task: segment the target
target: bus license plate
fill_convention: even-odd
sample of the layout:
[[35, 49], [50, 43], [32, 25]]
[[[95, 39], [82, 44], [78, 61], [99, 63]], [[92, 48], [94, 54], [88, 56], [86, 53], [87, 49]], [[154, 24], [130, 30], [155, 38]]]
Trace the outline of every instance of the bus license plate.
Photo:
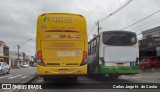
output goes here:
[[67, 72], [67, 69], [58, 69], [60, 70], [58, 71], [63, 73]]

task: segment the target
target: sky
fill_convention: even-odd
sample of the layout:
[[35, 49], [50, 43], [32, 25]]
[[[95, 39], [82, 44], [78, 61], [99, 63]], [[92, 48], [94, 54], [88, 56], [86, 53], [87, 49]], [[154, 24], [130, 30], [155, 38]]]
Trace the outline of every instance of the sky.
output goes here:
[[[0, 41], [6, 42], [4, 43], [9, 46], [11, 52], [12, 51], [17, 51], [17, 45], [24, 45], [20, 48], [20, 52], [24, 52], [28, 55], [34, 55], [36, 51], [35, 50], [36, 32], [37, 22], [37, 18], [40, 14], [47, 13], [69, 13], [80, 14], [84, 16], [85, 16], [87, 23], [87, 29], [88, 33], [90, 33], [89, 37], [90, 39], [94, 36], [93, 35], [97, 33], [97, 29], [96, 22], [107, 16], [117, 9], [129, 0], [0, 0]], [[124, 28], [142, 19], [159, 10], [160, 8], [160, 0], [133, 0], [133, 1], [120, 11], [110, 17], [104, 21], [99, 23], [101, 28], [100, 32], [104, 31], [113, 30], [119, 30]], [[145, 30], [156, 27], [160, 25], [160, 13], [158, 13], [153, 16], [147, 19], [146, 20], [124, 30], [128, 31], [132, 31], [137, 33], [138, 34]], [[138, 39], [139, 38], [143, 37], [140, 35], [138, 35]], [[90, 31], [92, 30], [93, 32]]]

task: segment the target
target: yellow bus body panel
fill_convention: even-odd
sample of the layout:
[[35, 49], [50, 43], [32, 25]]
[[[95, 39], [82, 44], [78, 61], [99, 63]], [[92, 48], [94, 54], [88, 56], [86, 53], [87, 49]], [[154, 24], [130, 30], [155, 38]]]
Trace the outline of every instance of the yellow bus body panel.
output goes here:
[[41, 51], [42, 53], [43, 63], [44, 61], [45, 66], [37, 65], [37, 74], [42, 76], [45, 75], [83, 75], [87, 74], [87, 65], [84, 65], [80, 66], [81, 63], [83, 59], [83, 53], [86, 52], [88, 53], [88, 41], [86, 27], [86, 22], [84, 17], [80, 15], [76, 14], [54, 13], [50, 13], [48, 14], [44, 14], [39, 16], [38, 19], [37, 27], [36, 46], [36, 52]]

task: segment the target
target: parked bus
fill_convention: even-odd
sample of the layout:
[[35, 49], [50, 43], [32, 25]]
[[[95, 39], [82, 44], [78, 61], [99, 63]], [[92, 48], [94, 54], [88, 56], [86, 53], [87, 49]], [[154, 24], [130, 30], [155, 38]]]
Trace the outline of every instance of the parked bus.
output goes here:
[[79, 75], [86, 75], [87, 73], [87, 64], [88, 44], [88, 40], [86, 28], [86, 22], [85, 18], [81, 15], [76, 14], [60, 13], [46, 13], [48, 14], [43, 14], [38, 17], [37, 30], [36, 42], [36, 46], [37, 58], [38, 58], [37, 63], [38, 63], [37, 68], [37, 75], [42, 76], [45, 82], [49, 77], [66, 76], [75, 76], [75, 78]]
[[92, 74], [92, 76], [97, 75], [106, 75], [106, 74], [113, 78], [117, 78], [121, 75], [134, 74], [139, 72], [139, 65], [138, 67], [139, 60], [138, 62], [139, 54], [138, 43], [136, 33], [127, 31], [113, 30], [115, 31], [106, 31], [102, 32], [98, 35], [93, 38], [93, 39], [89, 41], [88, 46], [88, 74], [89, 78]]

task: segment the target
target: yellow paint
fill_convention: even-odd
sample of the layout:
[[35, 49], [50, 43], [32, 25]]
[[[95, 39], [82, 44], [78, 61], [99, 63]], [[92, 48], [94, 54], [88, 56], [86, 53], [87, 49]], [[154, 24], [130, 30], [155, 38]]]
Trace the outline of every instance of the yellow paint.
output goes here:
[[[88, 41], [86, 27], [86, 21], [84, 17], [80, 15], [76, 14], [58, 13], [47, 13], [49, 14], [44, 14], [39, 16], [38, 18], [37, 25], [36, 46], [36, 51], [42, 51], [42, 54], [43, 60], [46, 66], [43, 66], [37, 65], [37, 74], [40, 75], [76, 75], [87, 74], [87, 65], [80, 66], [81, 63], [83, 59], [83, 53], [84, 51], [88, 52]], [[57, 70], [59, 69], [62, 69], [64, 68], [68, 69], [65, 73], [61, 73]], [[56, 66], [48, 65], [49, 64], [54, 64], [52, 63], [57, 63], [61, 65], [54, 67]], [[78, 66], [77, 64], [69, 66], [67, 66], [67, 63], [78, 63]], [[45, 72], [48, 71], [47, 73]]]

